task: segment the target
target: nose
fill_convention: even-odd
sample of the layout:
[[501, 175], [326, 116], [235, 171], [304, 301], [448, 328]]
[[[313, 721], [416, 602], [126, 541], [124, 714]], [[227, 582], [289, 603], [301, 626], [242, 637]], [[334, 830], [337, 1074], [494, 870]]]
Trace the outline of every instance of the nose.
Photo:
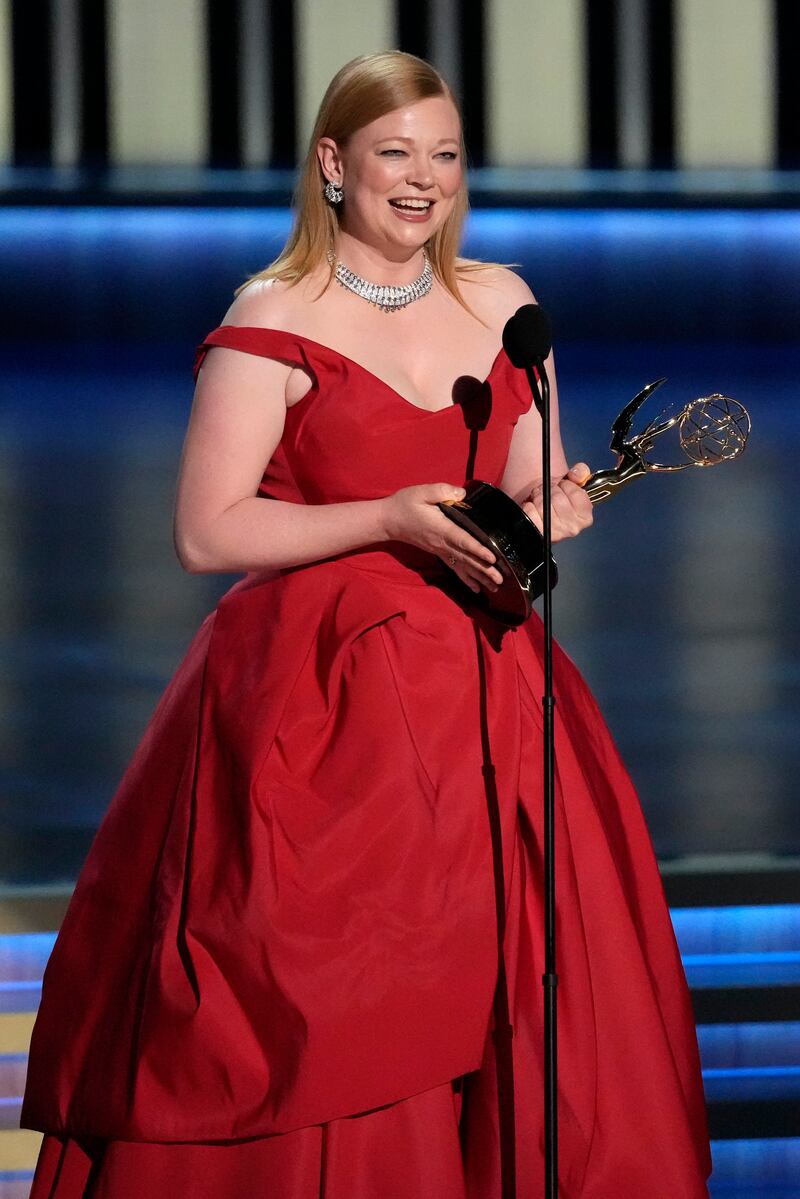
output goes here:
[[427, 158], [419, 157], [415, 157], [409, 162], [409, 166], [406, 177], [407, 185], [425, 189], [432, 187], [434, 182], [430, 163]]

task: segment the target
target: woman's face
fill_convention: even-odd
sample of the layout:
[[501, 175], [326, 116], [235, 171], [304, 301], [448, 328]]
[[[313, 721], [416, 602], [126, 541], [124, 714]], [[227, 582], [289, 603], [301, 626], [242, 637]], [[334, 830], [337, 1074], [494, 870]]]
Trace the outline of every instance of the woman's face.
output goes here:
[[450, 99], [437, 95], [384, 115], [354, 133], [345, 146], [340, 148], [329, 138], [320, 139], [318, 154], [326, 176], [342, 184], [344, 195], [340, 218], [341, 228], [351, 236], [399, 261], [420, 248], [442, 225], [451, 212], [462, 181], [461, 134], [458, 112]]

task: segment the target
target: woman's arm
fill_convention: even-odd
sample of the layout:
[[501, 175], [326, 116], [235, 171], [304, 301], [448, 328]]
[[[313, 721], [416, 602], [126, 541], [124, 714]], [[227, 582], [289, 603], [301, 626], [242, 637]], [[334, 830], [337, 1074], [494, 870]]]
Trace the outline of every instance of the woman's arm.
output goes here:
[[[593, 517], [592, 505], [580, 484], [591, 472], [584, 462], [569, 468], [561, 440], [558, 395], [554, 361], [552, 351], [545, 362], [550, 390], [550, 447], [552, 484], [551, 503], [552, 534], [554, 542], [575, 535], [592, 523]], [[541, 531], [543, 514], [541, 498], [542, 480], [542, 424], [536, 405], [532, 404], [529, 410], [518, 421], [514, 430], [500, 487], [523, 508]], [[504, 272], [505, 297], [509, 304], [509, 316], [524, 304], [537, 302], [523, 280], [509, 272]]]
[[179, 471], [174, 523], [174, 543], [180, 563], [190, 572], [246, 572], [304, 564], [386, 538], [385, 513], [380, 500], [325, 505], [305, 505], [259, 497], [256, 493], [265, 468], [280, 440], [285, 422], [287, 385], [295, 367], [221, 346], [210, 349], [200, 371]]
[[[576, 535], [593, 522], [592, 503], [581, 486], [590, 473], [589, 467], [581, 462], [569, 469], [560, 436], [558, 397], [552, 352], [545, 363], [550, 383], [551, 513], [553, 542]], [[533, 406], [520, 418], [515, 427], [503, 476], [500, 485], [526, 512], [541, 532], [543, 525], [542, 482], [542, 424], [537, 408]]]
[[[518, 504], [529, 497], [534, 487], [542, 482], [542, 434], [541, 419], [536, 407], [533, 403], [530, 409], [518, 421], [513, 434], [504, 473], [500, 485]], [[551, 470], [553, 477], [561, 478], [567, 473], [568, 467], [560, 435], [558, 392], [552, 351], [545, 363], [550, 385], [550, 436]]]

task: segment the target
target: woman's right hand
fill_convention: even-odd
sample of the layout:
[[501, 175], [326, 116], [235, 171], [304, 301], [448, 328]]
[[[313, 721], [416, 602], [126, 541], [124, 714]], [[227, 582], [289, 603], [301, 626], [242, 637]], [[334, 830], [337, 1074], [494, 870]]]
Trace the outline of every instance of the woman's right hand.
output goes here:
[[384, 520], [387, 539], [403, 541], [439, 556], [474, 592], [479, 592], [482, 586], [493, 592], [503, 579], [495, 565], [495, 554], [445, 515], [437, 506], [440, 502], [461, 499], [465, 496], [464, 488], [445, 483], [416, 485], [403, 488], [380, 501], [384, 506]]

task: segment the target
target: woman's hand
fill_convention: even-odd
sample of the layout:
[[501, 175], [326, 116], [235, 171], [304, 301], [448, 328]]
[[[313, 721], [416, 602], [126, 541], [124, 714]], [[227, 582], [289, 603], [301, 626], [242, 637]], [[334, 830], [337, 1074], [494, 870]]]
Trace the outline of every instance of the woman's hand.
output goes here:
[[479, 592], [482, 585], [493, 592], [502, 580], [502, 574], [493, 566], [495, 555], [467, 532], [447, 517], [436, 505], [441, 502], [462, 499], [465, 494], [464, 489], [448, 483], [437, 483], [410, 486], [402, 489], [384, 499], [386, 538], [415, 545], [438, 556], [475, 592]]
[[[552, 479], [551, 500], [551, 526], [553, 543], [574, 536], [593, 523], [593, 507], [587, 494], [581, 486], [591, 474], [590, 468], [584, 463], [578, 463], [571, 468], [564, 477]], [[537, 484], [533, 489], [529, 498], [520, 504], [541, 533], [543, 527], [542, 484]]]

